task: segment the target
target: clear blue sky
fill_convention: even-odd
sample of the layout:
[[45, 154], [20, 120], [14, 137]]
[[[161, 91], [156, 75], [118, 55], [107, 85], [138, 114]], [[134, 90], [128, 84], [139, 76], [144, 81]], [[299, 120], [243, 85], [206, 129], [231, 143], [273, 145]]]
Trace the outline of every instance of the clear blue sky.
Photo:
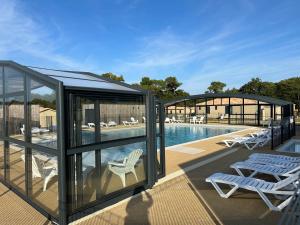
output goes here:
[[293, 76], [300, 75], [300, 1], [264, 0], [251, 1], [247, 0], [214, 0], [193, 0], [150, 1], [142, 0], [90, 0], [80, 1], [70, 0], [62, 1], [46, 0], [40, 1], [0, 0], [0, 59], [10, 59], [24, 64], [54, 68], [75, 69], [90, 71], [97, 73], [111, 72], [124, 75], [126, 81], [130, 83], [139, 81], [141, 77], [145, 75], [158, 79], [171, 75], [176, 76], [183, 84], [183, 88], [191, 93], [202, 93], [212, 80], [219, 80], [225, 82], [230, 87], [237, 87], [246, 82], [252, 77], [257, 76], [269, 81], [276, 81]]

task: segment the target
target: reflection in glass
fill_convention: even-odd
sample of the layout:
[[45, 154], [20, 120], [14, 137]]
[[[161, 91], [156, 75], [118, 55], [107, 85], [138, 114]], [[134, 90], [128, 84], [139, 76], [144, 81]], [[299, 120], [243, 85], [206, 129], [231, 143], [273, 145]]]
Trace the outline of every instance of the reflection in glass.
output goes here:
[[5, 93], [10, 95], [17, 96], [23, 95], [24, 97], [24, 74], [16, 70], [9, 67], [4, 67], [5, 81]]
[[56, 149], [57, 147], [57, 133], [56, 128], [57, 130], [56, 117], [56, 92], [52, 89], [38, 82], [31, 80], [30, 104], [31, 108], [31, 129], [32, 143], [33, 143]]
[[130, 186], [145, 180], [146, 178], [146, 143], [142, 142], [128, 145], [120, 146], [101, 150], [101, 190], [103, 194], [111, 193]]
[[101, 141], [105, 141], [140, 136], [144, 136], [146, 133], [146, 126], [145, 105], [144, 101], [142, 97], [137, 97], [136, 99], [129, 101], [115, 99], [111, 99], [111, 102], [104, 102], [100, 104], [100, 115], [101, 137]]
[[79, 96], [76, 96], [73, 101], [73, 119], [74, 117], [73, 126], [73, 143], [71, 143], [71, 146], [77, 146], [90, 144], [95, 143], [95, 107], [94, 100], [92, 99], [87, 98]]
[[8, 127], [8, 135], [13, 138], [21, 140], [24, 140], [25, 133], [25, 129], [24, 108], [24, 96], [12, 96], [14, 97], [10, 97], [6, 98], [6, 107], [7, 105], [6, 115]]
[[32, 152], [32, 159], [31, 163], [32, 167], [32, 199], [43, 208], [45, 209], [53, 215], [58, 215], [58, 176], [57, 157], [34, 150]]
[[0, 98], [0, 136], [3, 136], [4, 135], [3, 124], [4, 126], [4, 122], [3, 118], [4, 120], [3, 115], [3, 98]]
[[4, 178], [4, 143], [1, 139], [0, 142], [0, 177]]
[[83, 197], [83, 204], [86, 204], [92, 202], [96, 200], [96, 188], [98, 184], [99, 180], [97, 177], [95, 161], [95, 151], [90, 151], [92, 152], [86, 152], [82, 153], [82, 169]]
[[25, 148], [22, 146], [13, 143], [9, 143], [8, 154], [8, 169], [7, 167], [8, 172], [9, 182], [20, 191], [24, 193], [25, 193]]

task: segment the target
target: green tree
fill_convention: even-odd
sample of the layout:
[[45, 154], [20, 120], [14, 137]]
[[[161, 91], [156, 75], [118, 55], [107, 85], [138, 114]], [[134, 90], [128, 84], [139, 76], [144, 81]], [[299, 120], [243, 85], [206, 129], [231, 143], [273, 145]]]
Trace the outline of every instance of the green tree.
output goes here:
[[242, 93], [254, 94], [258, 95], [262, 95], [266, 96], [275, 97], [276, 95], [276, 86], [274, 83], [270, 82], [264, 82], [259, 78], [252, 78], [249, 82], [243, 85], [239, 90]]
[[292, 78], [291, 78], [284, 80], [281, 81], [276, 84], [276, 89], [277, 97], [285, 100], [293, 102], [296, 106], [297, 109], [300, 110], [300, 77], [294, 77]]
[[166, 91], [168, 91], [174, 94], [175, 94], [176, 90], [183, 84], [179, 82], [178, 82], [177, 78], [172, 76], [169, 77], [168, 76], [165, 80], [165, 83]]
[[208, 92], [205, 93], [220, 93], [224, 92], [223, 90], [226, 86], [226, 84], [222, 82], [218, 81], [213, 81], [208, 88]]
[[133, 85], [133, 86], [144, 89], [144, 90], [148, 90], [152, 91], [154, 95], [158, 98], [162, 99], [167, 100], [175, 98], [188, 96], [189, 94], [183, 90], [178, 88], [182, 85], [181, 84], [177, 79], [176, 77], [168, 77], [164, 80], [162, 80], [152, 79], [146, 76], [141, 79], [140, 83], [134, 84]]
[[125, 81], [123, 77], [123, 75], [116, 75], [110, 72], [108, 73], [106, 73], [99, 75], [105, 78], [111, 79], [112, 80], [124, 82]]

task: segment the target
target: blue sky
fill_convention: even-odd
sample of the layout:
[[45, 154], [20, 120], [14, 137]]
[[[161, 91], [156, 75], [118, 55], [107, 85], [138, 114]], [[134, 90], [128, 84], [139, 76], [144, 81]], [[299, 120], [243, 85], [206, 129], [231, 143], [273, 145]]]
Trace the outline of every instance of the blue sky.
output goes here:
[[171, 75], [176, 77], [183, 82], [182, 88], [193, 94], [204, 92], [211, 81], [218, 80], [225, 82], [229, 88], [237, 87], [246, 82], [252, 77], [258, 77], [270, 81], [276, 81], [300, 74], [300, 1], [238, 0], [219, 1], [193, 0], [152, 1], [140, 0], [95, 0], [77, 1], [73, 0], [59, 1], [50, 0], [40, 1], [0, 0], [0, 59], [10, 59], [26, 65], [90, 71], [97, 73], [111, 72], [123, 75], [128, 83], [138, 82], [143, 75], [161, 79]]

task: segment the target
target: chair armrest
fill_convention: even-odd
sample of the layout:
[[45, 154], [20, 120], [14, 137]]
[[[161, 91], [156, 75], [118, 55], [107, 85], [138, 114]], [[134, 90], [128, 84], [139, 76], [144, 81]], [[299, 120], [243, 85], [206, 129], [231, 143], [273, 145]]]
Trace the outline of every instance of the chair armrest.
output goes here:
[[122, 161], [122, 163], [110, 161], [107, 163], [110, 165], [121, 167], [124, 167], [125, 165]]

